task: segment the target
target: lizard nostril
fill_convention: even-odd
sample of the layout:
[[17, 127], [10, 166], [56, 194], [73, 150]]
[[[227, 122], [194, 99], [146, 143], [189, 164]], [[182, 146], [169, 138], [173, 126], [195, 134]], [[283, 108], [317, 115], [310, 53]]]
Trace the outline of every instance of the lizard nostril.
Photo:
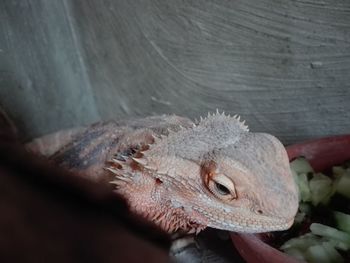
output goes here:
[[163, 181], [158, 178], [155, 179], [157, 180], [155, 180], [157, 185], [159, 185], [163, 183]]
[[263, 211], [262, 210], [258, 210], [257, 211], [259, 214], [263, 214]]

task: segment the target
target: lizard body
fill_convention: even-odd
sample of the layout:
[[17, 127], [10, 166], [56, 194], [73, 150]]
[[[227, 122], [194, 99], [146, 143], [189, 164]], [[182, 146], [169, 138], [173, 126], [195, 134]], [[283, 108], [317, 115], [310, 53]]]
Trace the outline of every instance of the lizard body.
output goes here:
[[[252, 133], [238, 118], [216, 113], [195, 123], [188, 119], [175, 116], [159, 116], [131, 121], [113, 122], [98, 124], [82, 130], [75, 130], [73, 135], [65, 134], [63, 139], [65, 146], [45, 151], [52, 161], [93, 180], [110, 184], [112, 190], [123, 196], [127, 201], [131, 210], [155, 223], [169, 233], [181, 230], [188, 232], [198, 232], [208, 226], [220, 229], [242, 232], [263, 232], [286, 229], [291, 226], [298, 207], [297, 189], [290, 170], [287, 154], [282, 144], [273, 136], [262, 133]], [[37, 141], [27, 146], [34, 150], [38, 145]]]

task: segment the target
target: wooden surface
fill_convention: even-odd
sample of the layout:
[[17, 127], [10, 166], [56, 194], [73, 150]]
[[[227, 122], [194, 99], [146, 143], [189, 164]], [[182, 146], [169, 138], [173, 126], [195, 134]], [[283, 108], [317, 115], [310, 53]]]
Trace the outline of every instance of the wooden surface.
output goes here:
[[287, 143], [298, 141], [308, 138], [349, 132], [350, 84], [350, 2], [341, 0], [305, 0], [291, 1], [287, 0], [183, 1], [142, 0], [134, 1], [121, 0], [115, 1], [71, 0], [46, 1], [42, 0], [2, 0], [0, 6], [0, 103], [16, 121], [28, 139], [51, 131], [101, 119], [140, 116], [163, 113], [174, 113], [191, 117], [198, 117], [218, 108], [228, 112], [241, 114], [248, 122], [252, 130], [273, 133]]

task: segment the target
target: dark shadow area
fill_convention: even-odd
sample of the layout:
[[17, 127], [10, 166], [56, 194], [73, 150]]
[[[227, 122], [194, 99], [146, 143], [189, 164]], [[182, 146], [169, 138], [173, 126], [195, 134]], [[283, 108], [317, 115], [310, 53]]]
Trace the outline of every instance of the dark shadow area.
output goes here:
[[127, 209], [124, 201], [104, 187], [90, 182], [63, 171], [27, 154], [17, 144], [1, 142], [0, 147], [0, 214], [0, 262], [146, 262], [168, 262], [169, 237], [151, 225], [130, 214]]

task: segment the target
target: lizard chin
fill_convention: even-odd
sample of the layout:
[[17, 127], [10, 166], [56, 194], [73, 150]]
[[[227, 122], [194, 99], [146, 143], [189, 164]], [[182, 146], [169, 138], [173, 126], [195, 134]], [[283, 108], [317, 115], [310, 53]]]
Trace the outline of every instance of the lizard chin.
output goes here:
[[163, 230], [169, 233], [174, 233], [178, 231], [183, 232], [190, 234], [194, 233], [197, 234], [201, 231], [206, 228], [206, 226], [198, 223], [196, 221], [192, 220], [182, 213], [183, 212], [175, 208], [171, 209], [167, 209], [158, 211], [151, 212], [146, 215], [146, 218], [154, 223], [158, 226]]
[[181, 232], [191, 234], [197, 234], [206, 228], [207, 224], [200, 223], [195, 220], [190, 216], [186, 214], [182, 208], [175, 208], [170, 206], [170, 202], [168, 202], [164, 205], [165, 204], [145, 205], [141, 206], [137, 203], [133, 203], [132, 200], [129, 204], [130, 210], [136, 214], [152, 222], [164, 231], [170, 234], [177, 232]]

